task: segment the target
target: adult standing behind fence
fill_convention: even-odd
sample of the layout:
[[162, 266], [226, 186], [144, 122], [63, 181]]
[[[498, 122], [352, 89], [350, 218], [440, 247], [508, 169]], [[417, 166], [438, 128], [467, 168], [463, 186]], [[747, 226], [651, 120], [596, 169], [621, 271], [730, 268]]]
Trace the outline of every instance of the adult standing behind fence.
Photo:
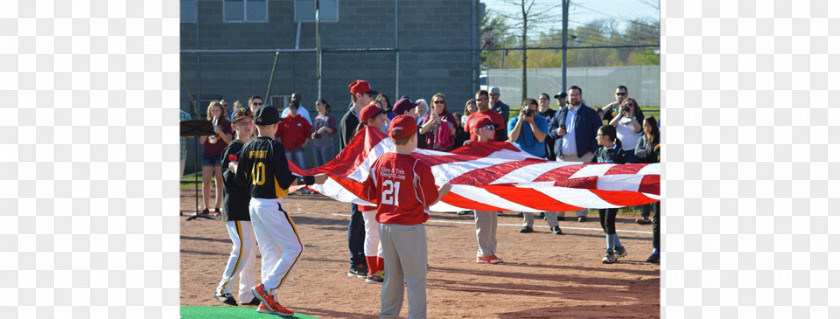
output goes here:
[[[301, 103], [301, 95], [298, 93], [292, 93], [290, 99], [291, 102], [296, 104], [299, 108], [298, 107], [297, 113], [303, 117], [310, 125], [313, 123], [311, 119], [308, 111]], [[287, 108], [282, 111], [281, 118], [284, 118], [290, 114], [290, 108]]]
[[488, 92], [484, 90], [480, 90], [475, 93], [475, 98], [478, 108], [478, 112], [473, 113], [468, 117], [466, 126], [464, 130], [470, 133], [470, 142], [478, 142], [478, 136], [476, 130], [478, 122], [483, 118], [489, 118], [494, 123], [498, 124], [495, 133], [495, 141], [506, 141], [507, 137], [505, 125], [501, 116], [498, 112], [492, 110], [489, 106], [489, 101]]
[[621, 113], [620, 107], [628, 96], [628, 90], [626, 86], [622, 85], [618, 85], [615, 92], [615, 101], [610, 103], [601, 108], [603, 112], [603, 119], [609, 123], [616, 117]]
[[425, 137], [425, 148], [440, 151], [451, 151], [454, 147], [454, 135], [456, 134], [455, 119], [453, 115], [448, 112], [445, 96], [441, 93], [436, 93], [432, 98], [433, 107], [423, 120], [419, 132], [420, 135]]
[[500, 89], [494, 86], [490, 89], [489, 93], [490, 101], [490, 108], [499, 113], [503, 121], [501, 125], [502, 129], [496, 133], [502, 132], [504, 134], [504, 138], [500, 141], [504, 141], [508, 140], [507, 131], [504, 127], [509, 120], [510, 107], [506, 104], [500, 100]]
[[[340, 150], [346, 147], [355, 134], [355, 131], [360, 122], [359, 115], [363, 107], [371, 103], [374, 97], [378, 92], [371, 89], [369, 83], [363, 80], [357, 80], [349, 85], [352, 105], [344, 115], [339, 124], [339, 146]], [[356, 204], [351, 204], [351, 216], [348, 228], [348, 243], [350, 254], [350, 267], [347, 275], [367, 278], [368, 268], [365, 258], [364, 249], [365, 234], [363, 217]]]
[[249, 109], [254, 113], [255, 113], [257, 109], [263, 105], [263, 100], [260, 96], [254, 95], [249, 98], [248, 105]]
[[[306, 170], [305, 159], [305, 147], [311, 135], [312, 129], [311, 125], [297, 112], [300, 108], [298, 104], [294, 101], [289, 103], [288, 108], [291, 112], [283, 118], [285, 119], [279, 123], [276, 135], [280, 140], [287, 152], [286, 155], [302, 170]], [[303, 193], [307, 193], [304, 188]]]
[[[581, 88], [573, 85], [567, 91], [569, 102], [568, 106], [559, 110], [549, 124], [549, 133], [555, 140], [555, 146], [556, 160], [566, 162], [585, 162], [592, 158], [594, 152], [598, 147], [595, 139], [598, 129], [603, 123], [597, 112], [583, 103]], [[578, 222], [585, 222], [588, 210], [584, 208], [577, 212]]]
[[642, 124], [644, 120], [644, 116], [635, 99], [633, 98], [626, 98], [623, 103], [619, 114], [610, 121], [610, 125], [615, 126], [619, 138], [622, 142], [622, 153], [627, 163], [636, 163], [637, 159], [635, 155], [635, 147], [642, 134]]
[[326, 164], [333, 158], [333, 136], [337, 131], [337, 126], [335, 117], [331, 113], [331, 106], [323, 99], [318, 99], [315, 104], [319, 115], [314, 119], [312, 136], [313, 142], [313, 148], [315, 163], [316, 167]]

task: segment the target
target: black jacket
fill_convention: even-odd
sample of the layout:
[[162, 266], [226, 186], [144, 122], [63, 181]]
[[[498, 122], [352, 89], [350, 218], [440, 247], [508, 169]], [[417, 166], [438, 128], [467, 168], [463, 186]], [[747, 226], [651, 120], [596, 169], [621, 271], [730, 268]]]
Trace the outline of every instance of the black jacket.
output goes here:
[[249, 187], [251, 198], [271, 199], [288, 196], [288, 189], [295, 178], [290, 171], [284, 148], [280, 142], [266, 137], [256, 137], [255, 139], [245, 144], [242, 149], [238, 167], [235, 177], [236, 185]]
[[352, 104], [349, 109], [341, 119], [339, 126], [339, 151], [346, 147], [349, 142], [353, 138], [355, 134], [355, 130], [358, 125], [360, 121], [357, 114], [353, 110]]
[[[550, 135], [546, 135], [545, 140], [546, 158], [553, 161], [556, 160], [556, 154], [554, 148], [554, 138]], [[556, 113], [556, 111], [550, 108], [545, 112], [538, 112], [538, 115], [542, 116], [548, 120], [546, 121], [551, 121]]]
[[227, 168], [230, 162], [229, 155], [234, 154], [239, 158], [241, 157], [240, 153], [244, 144], [241, 140], [235, 139], [223, 151], [222, 167], [223, 185], [223, 213], [222, 218], [225, 222], [233, 220], [250, 221], [249, 210], [249, 203], [251, 198], [248, 187], [236, 185], [235, 180], [235, 174]]

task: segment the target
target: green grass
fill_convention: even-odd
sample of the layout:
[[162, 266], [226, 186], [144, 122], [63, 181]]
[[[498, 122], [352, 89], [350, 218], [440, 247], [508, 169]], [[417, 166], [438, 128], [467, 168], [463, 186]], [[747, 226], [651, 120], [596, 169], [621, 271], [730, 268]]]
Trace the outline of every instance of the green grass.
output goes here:
[[[194, 175], [190, 175], [190, 173], [189, 172], [185, 172], [185, 177], [183, 177], [180, 181], [180, 188], [184, 189], [185, 188], [192, 189], [195, 187], [196, 183], [196, 176]], [[197, 177], [197, 183], [200, 189], [202, 182], [202, 176], [201, 172], [198, 172]]]
[[[196, 319], [217, 318], [234, 319], [243, 318], [279, 318], [276, 316], [257, 313], [254, 307], [238, 307], [220, 306], [208, 307], [182, 306], [180, 313], [182, 319]], [[318, 319], [318, 318], [296, 313], [292, 318]]]

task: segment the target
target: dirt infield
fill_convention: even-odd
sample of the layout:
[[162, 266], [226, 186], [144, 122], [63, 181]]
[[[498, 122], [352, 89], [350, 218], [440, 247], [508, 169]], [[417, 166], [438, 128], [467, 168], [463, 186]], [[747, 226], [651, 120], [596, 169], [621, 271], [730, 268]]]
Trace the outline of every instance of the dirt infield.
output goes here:
[[[589, 214], [589, 221], [584, 223], [569, 220], [559, 222], [565, 234], [561, 236], [552, 234], [544, 221], [537, 220], [534, 234], [518, 233], [520, 219], [512, 211], [499, 218], [497, 255], [506, 261], [500, 265], [480, 265], [475, 263], [476, 241], [473, 215], [458, 216], [452, 213], [434, 213], [427, 225], [429, 271], [427, 281], [428, 318], [644, 318], [659, 317], [660, 266], [644, 262], [651, 250], [651, 234], [620, 232], [626, 230], [651, 232], [651, 225], [637, 225], [627, 216], [619, 216], [616, 226], [629, 255], [616, 264], [606, 265], [601, 263], [605, 247], [605, 239], [597, 220], [597, 213]], [[349, 205], [317, 195], [302, 195], [294, 194], [284, 199], [306, 247], [302, 260], [280, 293], [282, 304], [300, 313], [323, 318], [375, 318], [379, 308], [380, 284], [366, 284], [363, 278], [347, 277], [349, 262], [347, 244], [347, 230]], [[194, 211], [194, 191], [182, 188], [181, 248], [181, 306], [216, 306], [222, 304], [211, 296], [219, 281], [231, 247], [231, 243], [221, 219], [185, 221]], [[407, 309], [405, 303], [400, 316], [405, 317]]]

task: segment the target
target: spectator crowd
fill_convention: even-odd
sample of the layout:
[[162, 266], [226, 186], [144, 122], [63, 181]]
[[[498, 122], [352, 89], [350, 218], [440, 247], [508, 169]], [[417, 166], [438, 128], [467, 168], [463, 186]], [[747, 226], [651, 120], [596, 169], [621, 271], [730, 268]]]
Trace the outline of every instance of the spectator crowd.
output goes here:
[[[315, 167], [327, 164], [340, 152], [361, 129], [373, 129], [388, 134], [391, 121], [410, 121], [412, 126], [416, 125], [416, 148], [448, 152], [472, 143], [509, 143], [533, 156], [551, 161], [581, 163], [659, 163], [659, 120], [645, 114], [625, 85], [618, 85], [614, 93], [615, 101], [603, 106], [588, 106], [585, 101], [583, 88], [574, 85], [553, 95], [543, 93], [523, 100], [518, 111], [503, 101], [499, 87], [478, 91], [468, 101], [451, 101], [441, 92], [432, 94], [428, 100], [403, 96], [392, 103], [390, 97], [373, 89], [367, 81], [357, 80], [349, 84], [350, 106], [339, 118], [333, 115], [331, 105], [324, 99], [315, 100], [313, 108], [304, 107], [300, 93], [292, 93], [288, 104], [283, 107], [274, 137], [284, 148], [286, 157], [302, 170], [307, 169], [306, 153], [311, 152]], [[254, 95], [249, 98], [246, 105], [237, 100], [230, 109], [226, 100], [211, 101], [202, 117], [213, 123], [214, 135], [199, 137], [202, 148], [201, 163], [203, 209], [200, 214], [210, 215], [211, 203], [215, 214], [219, 214], [222, 201], [222, 173], [227, 164], [223, 154], [229, 144], [252, 140], [253, 136], [237, 136], [241, 134], [255, 134], [253, 129], [248, 129], [256, 110], [267, 107], [262, 97]], [[350, 204], [351, 218], [348, 226], [349, 276], [364, 277], [368, 283], [383, 283], [385, 275], [377, 220], [376, 207], [367, 207]], [[496, 255], [496, 219], [504, 212], [473, 211], [456, 213], [461, 215], [473, 213], [476, 221], [477, 263], [496, 264], [505, 262]], [[613, 264], [627, 254], [614, 227], [618, 209], [599, 209], [599, 222], [605, 234], [607, 248], [602, 263]], [[641, 216], [635, 221], [640, 224], [653, 224], [654, 248], [646, 262], [659, 262], [659, 216], [660, 204], [641, 205]], [[566, 220], [566, 212], [542, 212], [538, 218], [545, 220], [553, 234], [563, 235], [558, 220]], [[533, 233], [536, 215], [523, 211], [520, 233]], [[589, 210], [585, 208], [572, 212], [578, 222], [586, 222]], [[216, 298], [228, 303], [226, 287], [222, 287]], [[246, 291], [241, 291], [240, 300], [254, 298]], [[182, 175], [185, 155], [182, 139]], [[215, 182], [215, 202], [210, 201]], [[226, 270], [227, 281], [235, 273]], [[181, 119], [190, 119], [182, 110]]]

